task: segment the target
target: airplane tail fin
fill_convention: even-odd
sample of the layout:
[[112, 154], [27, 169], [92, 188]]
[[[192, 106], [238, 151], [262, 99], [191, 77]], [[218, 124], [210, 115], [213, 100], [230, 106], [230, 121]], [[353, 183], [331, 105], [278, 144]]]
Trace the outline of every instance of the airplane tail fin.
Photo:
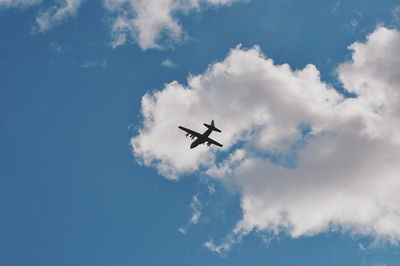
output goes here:
[[204, 126], [205, 126], [210, 129], [212, 129], [214, 131], [221, 132], [221, 130], [215, 127], [214, 122], [214, 120], [212, 120], [210, 125], [209, 125], [205, 123], [204, 122]]

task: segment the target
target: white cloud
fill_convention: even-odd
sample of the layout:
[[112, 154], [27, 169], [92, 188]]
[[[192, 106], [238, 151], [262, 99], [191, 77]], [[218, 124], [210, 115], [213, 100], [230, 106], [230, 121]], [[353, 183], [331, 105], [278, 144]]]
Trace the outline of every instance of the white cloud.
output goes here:
[[0, 8], [5, 7], [5, 8], [16, 7], [21, 8], [30, 6], [35, 5], [41, 2], [43, 0], [0, 0]]
[[[338, 66], [338, 78], [346, 89], [355, 94], [357, 98], [344, 98], [327, 84], [321, 82], [318, 71], [313, 64], [299, 70], [292, 70], [287, 64], [277, 65], [263, 55], [257, 46], [247, 50], [237, 47], [231, 51], [224, 61], [211, 65], [205, 73], [190, 77], [186, 87], [175, 81], [165, 85], [163, 90], [145, 95], [142, 100], [143, 127], [131, 142], [135, 156], [144, 164], [156, 167], [160, 173], [171, 179], [177, 179], [184, 174], [199, 171], [230, 185], [235, 185], [240, 192], [243, 215], [230, 236], [218, 246], [211, 240], [204, 245], [217, 253], [226, 250], [251, 230], [264, 231], [274, 234], [284, 232], [292, 237], [310, 236], [327, 231], [345, 231], [355, 234], [369, 235], [396, 243], [400, 238], [400, 167], [400, 35], [398, 31], [380, 27], [367, 38], [366, 43], [354, 43], [350, 47], [353, 51], [352, 60]], [[223, 132], [212, 136], [224, 145], [224, 149], [188, 148], [190, 141], [176, 128], [179, 124], [200, 131], [202, 123], [214, 119]], [[218, 152], [225, 160], [217, 164], [215, 158]]]
[[162, 61], [160, 65], [164, 67], [172, 69], [177, 67], [175, 63], [172, 61], [168, 59], [166, 59]]
[[192, 225], [197, 224], [200, 220], [202, 213], [203, 204], [202, 203], [199, 199], [199, 197], [198, 195], [194, 195], [192, 198], [192, 202], [191, 202], [189, 207], [192, 211], [192, 214], [187, 226], [179, 228], [178, 231], [183, 234], [186, 234], [189, 226]]
[[178, 229], [178, 233], [179, 232], [183, 234], [186, 234], [187, 233], [187, 229], [182, 227]]
[[193, 213], [192, 212], [192, 216], [190, 220], [190, 224], [196, 224], [199, 222], [201, 215], [202, 204], [199, 199], [197, 195], [195, 195], [194, 197], [193, 195], [192, 201], [190, 205], [190, 207]]
[[[114, 48], [129, 42], [136, 42], [142, 50], [153, 49], [161, 49], [172, 44], [181, 42], [187, 37], [177, 16], [182, 15], [188, 15], [192, 12], [198, 12], [206, 8], [226, 6], [239, 1], [245, 2], [250, 0], [146, 0], [103, 0], [104, 6], [108, 12], [111, 22], [110, 28], [112, 41], [111, 44]], [[40, 12], [36, 19], [36, 24], [33, 29], [33, 32], [47, 32], [67, 19], [76, 16], [82, 4], [83, 0], [56, 0], [56, 4]], [[0, 0], [0, 8], [19, 7], [25, 7], [40, 3], [43, 0]]]
[[37, 26], [37, 30], [41, 32], [45, 32], [51, 30], [52, 28], [68, 18], [76, 15], [80, 6], [81, 6], [82, 0], [62, 0], [60, 5], [53, 6], [45, 11], [41, 12], [36, 19]]
[[[202, 75], [190, 77], [186, 88], [175, 81], [166, 85], [164, 89], [153, 94], [146, 94], [142, 100], [142, 110], [145, 120], [139, 135], [131, 140], [135, 154], [141, 158], [146, 165], [154, 164], [162, 174], [166, 175], [170, 178], [175, 178], [181, 174], [194, 171], [202, 167], [210, 168], [213, 164], [214, 153], [210, 153], [208, 148], [204, 147], [188, 150], [189, 142], [177, 128], [179, 124], [199, 131], [203, 130], [202, 123], [215, 119], [217, 127], [222, 128], [224, 133], [214, 133], [213, 137], [224, 145], [223, 151], [229, 149], [232, 145], [241, 141], [247, 141], [249, 150], [252, 146], [262, 150], [284, 151], [289, 148], [291, 142], [296, 142], [300, 134], [298, 127], [299, 123], [306, 122], [311, 119], [317, 120], [332, 112], [333, 107], [341, 98], [336, 92], [327, 85], [319, 81], [319, 74], [314, 65], [308, 65], [304, 70], [292, 71], [288, 65], [275, 66], [271, 59], [264, 58], [258, 47], [248, 50], [237, 48], [233, 49], [224, 61], [213, 65]], [[321, 110], [317, 115], [315, 110]]]
[[228, 236], [222, 244], [216, 245], [213, 240], [206, 241], [203, 245], [206, 248], [212, 251], [221, 255], [223, 255], [227, 252], [226, 251], [230, 249], [232, 245], [237, 243], [237, 242], [241, 241], [241, 237], [240, 239], [237, 239], [233, 238], [234, 234], [232, 234]]
[[216, 192], [215, 185], [212, 183], [208, 183], [207, 186], [208, 191], [211, 195], [212, 194]]
[[153, 48], [160, 49], [166, 44], [179, 42], [185, 37], [184, 32], [180, 23], [176, 18], [176, 14], [187, 14], [193, 11], [199, 11], [202, 7], [213, 6], [221, 6], [230, 4], [242, 0], [154, 0], [150, 1], [146, 0], [104, 0], [104, 4], [107, 10], [113, 14], [111, 30], [112, 40], [112, 46], [116, 47], [125, 43], [130, 40], [137, 42], [140, 47], [144, 50]]

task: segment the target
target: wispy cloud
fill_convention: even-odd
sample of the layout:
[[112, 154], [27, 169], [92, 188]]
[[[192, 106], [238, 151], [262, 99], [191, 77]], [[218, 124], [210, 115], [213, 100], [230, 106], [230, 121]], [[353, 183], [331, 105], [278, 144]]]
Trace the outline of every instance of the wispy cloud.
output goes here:
[[335, 14], [340, 6], [341, 4], [341, 2], [340, 1], [336, 2], [336, 3], [332, 10], [332, 14]]
[[53, 42], [52, 41], [49, 45], [49, 49], [54, 52], [58, 54], [60, 54], [64, 53], [65, 50], [63, 46], [57, 43]]
[[[228, 6], [236, 2], [245, 2], [250, 0], [150, 0], [103, 0], [102, 2], [107, 11], [107, 15], [110, 22], [111, 40], [111, 46], [115, 48], [128, 42], [137, 43], [142, 50], [153, 49], [162, 49], [187, 39], [187, 35], [178, 19], [179, 15], [188, 15], [192, 12], [199, 12], [206, 8], [213, 7]], [[57, 0], [53, 6], [40, 12], [36, 18], [36, 23], [32, 30], [33, 33], [44, 33], [49, 31], [66, 20], [77, 15], [84, 0]], [[0, 0], [0, 8], [21, 7], [31, 6], [42, 2], [42, 0]]]
[[80, 65], [79, 66], [79, 67], [87, 69], [90, 68], [106, 68], [107, 66], [107, 61], [105, 60], [101, 60], [103, 61], [89, 61], [84, 63]]
[[179, 21], [176, 17], [177, 13], [187, 15], [191, 12], [200, 10], [209, 6], [219, 6], [228, 5], [242, 0], [192, 0], [188, 1], [172, 0], [105, 0], [105, 7], [112, 15], [111, 33], [112, 37], [112, 46], [117, 47], [124, 44], [129, 40], [137, 43], [143, 50], [152, 49], [160, 49], [172, 43], [178, 43], [185, 39], [185, 33]]
[[214, 240], [210, 240], [205, 242], [203, 246], [211, 251], [216, 253], [222, 256], [226, 256], [227, 252], [231, 250], [232, 246], [242, 241], [243, 237], [249, 232], [243, 231], [235, 231], [227, 235], [220, 244], [215, 244]]
[[162, 61], [160, 65], [164, 67], [172, 69], [177, 67], [175, 63], [172, 61], [168, 59], [166, 59]]
[[80, 6], [81, 6], [82, 0], [63, 0], [59, 5], [53, 6], [45, 11], [41, 12], [36, 19], [37, 26], [34, 29], [35, 31], [44, 32], [51, 30], [54, 27], [59, 24], [66, 19], [72, 17], [76, 15]]
[[35, 5], [43, 1], [41, 0], [0, 0], [0, 8], [23, 8]]
[[192, 197], [192, 201], [189, 207], [192, 211], [192, 214], [187, 226], [179, 228], [178, 231], [182, 233], [182, 234], [186, 234], [189, 226], [192, 225], [197, 224], [200, 220], [202, 213], [201, 211], [203, 207], [203, 205], [199, 199], [199, 197], [197, 194]]
[[192, 216], [190, 220], [190, 224], [197, 224], [199, 221], [201, 216], [201, 212], [202, 204], [199, 199], [197, 194], [196, 196], [193, 196], [192, 201], [190, 205], [190, 207], [192, 210]]
[[358, 22], [356, 19], [352, 19], [349, 23], [349, 27], [350, 31], [355, 32], [357, 28], [359, 23]]
[[398, 22], [400, 22], [400, 6], [397, 6], [397, 8], [396, 6], [392, 12], [394, 19]]

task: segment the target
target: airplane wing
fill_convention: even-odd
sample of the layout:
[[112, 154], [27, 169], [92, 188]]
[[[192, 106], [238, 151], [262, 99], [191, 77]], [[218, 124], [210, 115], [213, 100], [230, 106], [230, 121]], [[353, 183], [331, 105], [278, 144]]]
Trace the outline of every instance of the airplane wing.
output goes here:
[[209, 142], [207, 143], [209, 147], [211, 144], [217, 145], [215, 146], [223, 147], [223, 145], [210, 138], [207, 138], [206, 142]]
[[201, 134], [192, 130], [186, 128], [181, 126], [178, 127], [178, 128], [188, 133], [189, 135], [194, 136], [198, 138], [202, 135]]

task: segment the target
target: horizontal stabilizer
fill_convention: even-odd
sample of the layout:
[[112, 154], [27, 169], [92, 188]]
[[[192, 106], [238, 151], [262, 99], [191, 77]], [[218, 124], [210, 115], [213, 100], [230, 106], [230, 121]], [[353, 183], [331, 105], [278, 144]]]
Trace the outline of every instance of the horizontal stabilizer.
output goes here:
[[222, 132], [220, 129], [216, 128], [214, 124], [214, 120], [212, 120], [210, 125], [205, 123], [204, 122], [204, 126], [205, 126], [210, 129], [214, 131], [221, 132]]

